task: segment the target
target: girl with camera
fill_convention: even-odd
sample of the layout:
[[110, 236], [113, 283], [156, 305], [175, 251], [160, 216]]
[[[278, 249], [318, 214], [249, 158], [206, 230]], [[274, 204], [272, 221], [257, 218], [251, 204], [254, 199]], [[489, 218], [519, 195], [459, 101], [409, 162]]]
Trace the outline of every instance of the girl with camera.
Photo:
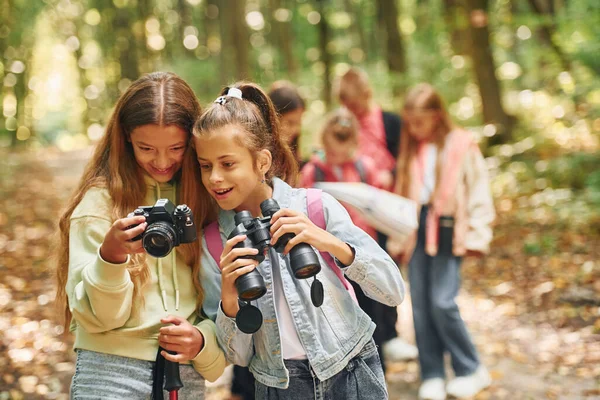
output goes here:
[[[396, 193], [420, 203], [419, 230], [403, 244], [388, 242], [388, 252], [409, 265], [409, 277], [414, 323], [420, 363], [422, 384], [419, 391], [419, 398], [437, 400], [446, 399], [446, 393], [458, 398], [470, 398], [490, 384], [491, 380], [477, 353], [455, 301], [460, 285], [461, 256], [487, 253], [492, 236], [491, 224], [495, 216], [485, 161], [472, 134], [452, 124], [439, 94], [429, 84], [420, 84], [407, 93], [402, 116], [403, 122], [397, 172]], [[444, 352], [450, 353], [455, 378], [445, 385]]]
[[214, 322], [201, 316], [198, 305], [204, 300], [199, 278], [199, 240], [180, 245], [164, 258], [155, 258], [145, 254], [142, 241], [136, 238], [147, 229], [144, 215], [126, 216], [139, 206], [155, 204], [158, 199], [168, 199], [175, 204], [188, 193], [193, 193], [186, 202], [193, 214], [198, 231], [211, 208], [208, 195], [198, 183], [195, 154], [189, 145], [192, 127], [201, 110], [193, 90], [181, 79], [172, 73], [151, 73], [133, 82], [118, 101], [105, 132], [59, 222], [60, 234], [57, 270], [58, 289], [57, 302], [65, 316], [65, 326], [75, 333], [76, 366], [71, 388], [71, 398], [134, 399], [162, 398], [162, 375], [155, 364], [160, 345], [164, 359], [181, 364], [179, 371], [184, 386], [179, 393], [182, 399], [204, 398], [204, 379], [215, 381], [221, 374], [225, 365], [224, 355], [216, 340]]
[[[218, 217], [219, 239], [224, 248], [218, 260], [211, 256], [205, 230], [202, 243], [203, 249], [202, 263], [205, 293], [203, 311], [217, 323], [217, 336], [229, 362], [249, 367], [256, 380], [256, 399], [360, 398], [385, 399], [388, 395], [380, 360], [372, 338], [375, 325], [360, 308], [346, 287], [342, 273], [360, 285], [366, 294], [379, 301], [392, 306], [400, 304], [404, 297], [404, 283], [396, 265], [369, 235], [354, 225], [345, 209], [328, 194], [320, 194], [325, 229], [319, 228], [307, 215], [307, 189], [294, 189], [290, 185], [297, 175], [297, 164], [289, 147], [280, 135], [277, 116], [270, 98], [253, 83], [240, 83], [223, 90], [221, 96], [203, 114], [194, 127], [194, 141], [203, 184], [221, 210]], [[234, 217], [238, 211], [249, 211], [255, 218], [261, 214], [261, 203], [268, 199], [274, 199], [281, 209], [273, 214], [270, 220], [271, 245], [277, 244], [283, 235], [294, 234], [281, 253], [270, 247], [263, 262], [256, 261], [258, 250], [253, 247], [233, 247], [247, 239], [246, 234], [227, 239], [235, 228]], [[253, 334], [244, 333], [235, 322], [240, 309], [235, 280], [256, 269], [265, 281], [266, 294], [254, 301], [262, 316], [262, 326]], [[333, 267], [319, 255], [320, 271], [316, 276], [323, 286], [322, 306], [316, 307], [311, 291], [316, 278], [298, 279], [292, 270], [289, 252], [300, 242], [336, 259]]]

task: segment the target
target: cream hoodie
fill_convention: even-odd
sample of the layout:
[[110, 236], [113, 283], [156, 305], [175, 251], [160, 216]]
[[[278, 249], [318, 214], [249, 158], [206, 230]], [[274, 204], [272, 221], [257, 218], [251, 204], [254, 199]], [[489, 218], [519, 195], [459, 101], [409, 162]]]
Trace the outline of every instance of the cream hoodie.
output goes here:
[[[133, 299], [133, 285], [128, 271], [129, 259], [124, 264], [112, 264], [100, 258], [99, 249], [113, 222], [110, 218], [112, 203], [108, 190], [99, 188], [90, 188], [71, 216], [69, 270], [67, 289], [69, 305], [73, 315], [71, 330], [75, 332], [75, 348], [151, 361], [156, 359], [158, 348], [158, 333], [162, 325], [160, 319], [170, 315], [181, 316], [194, 325], [204, 335], [204, 347], [192, 362], [193, 366], [206, 380], [215, 381], [222, 373], [227, 362], [216, 340], [215, 325], [210, 319], [201, 320], [196, 308], [196, 292], [193, 282], [191, 269], [174, 249], [167, 257], [160, 259], [146, 256], [151, 275], [149, 283], [143, 289], [142, 298]], [[177, 205], [175, 185], [157, 183], [146, 176], [147, 192], [143, 206], [154, 205], [158, 198], [167, 198]]]

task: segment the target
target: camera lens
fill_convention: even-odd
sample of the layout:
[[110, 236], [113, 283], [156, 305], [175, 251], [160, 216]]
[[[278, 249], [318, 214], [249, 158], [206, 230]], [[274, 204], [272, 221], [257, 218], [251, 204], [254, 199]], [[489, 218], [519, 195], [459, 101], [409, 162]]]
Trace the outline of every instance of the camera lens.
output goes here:
[[170, 224], [162, 221], [158, 221], [149, 225], [143, 236], [143, 246], [147, 253], [154, 257], [161, 258], [167, 256], [171, 251], [174, 246], [176, 237], [176, 233]]

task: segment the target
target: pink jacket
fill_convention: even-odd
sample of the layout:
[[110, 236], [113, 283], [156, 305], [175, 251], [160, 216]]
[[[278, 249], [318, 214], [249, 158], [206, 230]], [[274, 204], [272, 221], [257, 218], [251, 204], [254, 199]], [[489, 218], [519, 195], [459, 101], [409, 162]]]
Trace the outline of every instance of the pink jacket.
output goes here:
[[[438, 225], [440, 216], [453, 216], [455, 220], [453, 243], [453, 254], [460, 257], [470, 250], [487, 254], [492, 237], [491, 224], [495, 218], [495, 214], [486, 164], [478, 146], [470, 132], [460, 129], [454, 129], [447, 137], [445, 145], [438, 158], [441, 168], [440, 178], [433, 193], [426, 224], [426, 253], [433, 256], [437, 254], [438, 244]], [[425, 151], [426, 145], [420, 146], [411, 166], [411, 182], [406, 196], [419, 204], [422, 182]], [[415, 248], [417, 236], [416, 231], [403, 245], [403, 262], [408, 262]]]

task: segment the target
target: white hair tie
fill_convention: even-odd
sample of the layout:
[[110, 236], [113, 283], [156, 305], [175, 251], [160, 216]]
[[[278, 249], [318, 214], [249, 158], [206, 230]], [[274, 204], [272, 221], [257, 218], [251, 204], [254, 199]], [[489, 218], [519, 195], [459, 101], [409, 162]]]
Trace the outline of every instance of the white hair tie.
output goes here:
[[223, 105], [227, 102], [227, 97], [234, 97], [239, 99], [242, 100], [242, 92], [239, 88], [231, 87], [233, 88], [229, 88], [227, 94], [222, 96], [220, 96], [213, 102]]

